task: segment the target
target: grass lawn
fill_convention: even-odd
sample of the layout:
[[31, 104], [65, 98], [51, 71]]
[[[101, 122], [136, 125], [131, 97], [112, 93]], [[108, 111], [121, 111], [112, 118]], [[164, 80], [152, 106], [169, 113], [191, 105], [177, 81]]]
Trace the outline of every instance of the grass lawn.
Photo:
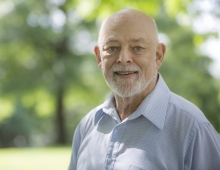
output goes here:
[[46, 148], [12, 148], [0, 149], [0, 170], [67, 170], [69, 164], [71, 153], [71, 147], [50, 147]]

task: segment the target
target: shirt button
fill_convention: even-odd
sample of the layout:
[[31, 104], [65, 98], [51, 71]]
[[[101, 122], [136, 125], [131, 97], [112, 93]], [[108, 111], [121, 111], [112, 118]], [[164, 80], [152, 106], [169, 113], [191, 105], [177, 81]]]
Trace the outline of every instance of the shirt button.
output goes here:
[[107, 160], [108, 163], [111, 163], [112, 161], [111, 157], [110, 159], [109, 157]]

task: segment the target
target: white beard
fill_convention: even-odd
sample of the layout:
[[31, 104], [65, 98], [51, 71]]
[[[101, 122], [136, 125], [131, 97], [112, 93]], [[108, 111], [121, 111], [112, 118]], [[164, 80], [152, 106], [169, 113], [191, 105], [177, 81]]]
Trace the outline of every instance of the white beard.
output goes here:
[[[107, 84], [112, 90], [113, 92], [122, 97], [130, 97], [139, 94], [146, 89], [151, 82], [155, 79], [155, 76], [154, 76], [149, 80], [147, 81], [138, 66], [128, 66], [116, 65], [116, 64], [111, 68], [110, 73], [105, 73], [105, 71], [103, 71], [103, 73], [105, 80]], [[137, 76], [130, 79], [125, 80], [115, 75], [114, 75], [116, 71], [136, 71], [138, 72]], [[102, 69], [105, 70], [105, 68]]]

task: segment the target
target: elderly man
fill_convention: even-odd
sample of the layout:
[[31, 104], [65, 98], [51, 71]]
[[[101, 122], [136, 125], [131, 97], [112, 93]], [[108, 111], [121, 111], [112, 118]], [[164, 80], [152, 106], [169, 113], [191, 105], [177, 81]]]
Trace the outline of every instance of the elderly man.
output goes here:
[[126, 9], [113, 14], [103, 22], [100, 30], [98, 44], [94, 49], [98, 66], [102, 71], [106, 82], [113, 92], [107, 100], [101, 105], [97, 107], [85, 116], [76, 129], [73, 140], [72, 155], [69, 170], [166, 170], [220, 170], [220, 139], [216, 131], [200, 110], [194, 105], [188, 101], [173, 93], [168, 88], [158, 70], [162, 63], [166, 49], [164, 44], [158, 42], [157, 32], [157, 28], [153, 19], [143, 12], [133, 9]]

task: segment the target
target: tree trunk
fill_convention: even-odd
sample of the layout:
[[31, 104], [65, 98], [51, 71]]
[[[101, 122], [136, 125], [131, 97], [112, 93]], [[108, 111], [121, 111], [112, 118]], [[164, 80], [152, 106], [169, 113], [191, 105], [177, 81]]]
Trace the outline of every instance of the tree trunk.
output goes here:
[[63, 96], [64, 92], [62, 87], [59, 87], [57, 95], [57, 107], [56, 118], [57, 134], [57, 143], [60, 144], [66, 144], [67, 140], [66, 139], [66, 135], [65, 120], [64, 111], [63, 100]]

